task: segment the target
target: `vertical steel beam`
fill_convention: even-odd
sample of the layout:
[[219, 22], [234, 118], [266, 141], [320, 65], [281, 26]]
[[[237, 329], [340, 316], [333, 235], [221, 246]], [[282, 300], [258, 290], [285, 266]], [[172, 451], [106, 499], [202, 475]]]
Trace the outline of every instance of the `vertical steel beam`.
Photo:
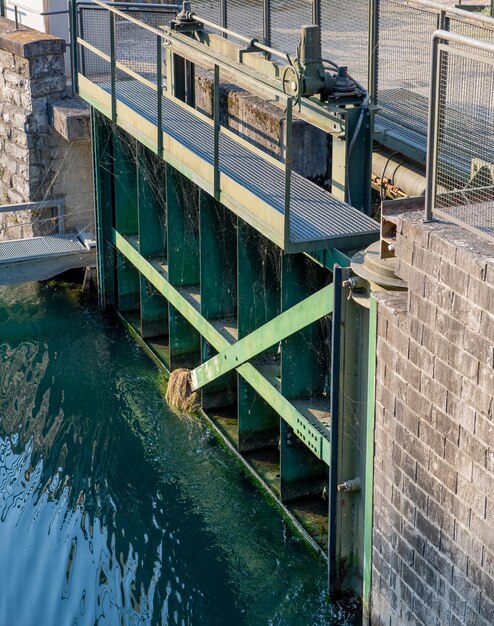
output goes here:
[[[190, 294], [199, 292], [200, 275], [199, 254], [199, 206], [197, 188], [187, 179], [167, 163], [166, 168], [167, 225], [168, 279], [174, 287], [182, 288]], [[170, 304], [169, 314], [170, 366], [172, 370], [181, 367], [193, 368], [200, 364], [201, 358], [200, 350], [201, 346], [199, 332]]]
[[91, 109], [92, 129], [93, 163], [97, 235], [97, 253], [99, 304], [104, 309], [109, 306], [115, 306], [116, 302], [115, 295], [115, 278], [116, 256], [115, 251], [111, 243], [112, 237], [112, 229], [114, 225], [112, 180], [113, 172], [112, 144], [110, 127], [103, 116], [94, 109]]
[[[138, 232], [137, 179], [136, 152], [137, 142], [115, 126], [113, 132], [113, 146], [114, 168], [113, 173], [115, 209], [115, 228], [122, 235], [137, 236]], [[117, 284], [118, 308], [120, 312], [133, 312], [139, 310], [140, 302], [140, 286], [139, 273], [121, 254], [117, 259]]]
[[[142, 145], [138, 144], [137, 149], [137, 186], [139, 245], [140, 254], [147, 259], [153, 258], [158, 259], [162, 262], [166, 262], [166, 208], [163, 185], [165, 178], [165, 168], [163, 162]], [[140, 279], [141, 321], [141, 335], [143, 339], [163, 336], [168, 334], [168, 303], [141, 274]]]
[[[364, 110], [359, 106], [348, 106], [341, 115], [345, 117], [345, 135], [341, 137], [333, 137], [332, 148], [332, 194], [367, 214], [370, 212], [371, 198], [371, 172], [372, 138], [370, 114], [368, 110]], [[359, 122], [361, 115], [365, 116], [359, 128]], [[359, 129], [358, 134], [355, 138], [355, 133]]]
[[370, 623], [370, 605], [372, 561], [373, 502], [374, 456], [375, 408], [376, 364], [377, 326], [377, 300], [371, 295], [370, 300], [368, 365], [367, 406], [366, 438], [365, 449], [365, 479], [364, 496], [365, 500], [364, 525], [363, 568], [363, 584], [362, 597], [364, 624]]
[[[329, 348], [328, 337], [324, 335], [323, 329], [328, 320], [324, 318], [281, 341], [281, 393], [290, 400], [303, 399], [309, 404], [312, 399], [321, 398], [326, 386], [329, 391], [329, 380], [325, 380], [329, 373]], [[328, 485], [328, 466], [315, 457], [312, 453], [297, 437], [290, 426], [281, 419], [280, 462], [280, 491], [282, 502], [305, 496], [318, 496], [320, 504], [324, 505], [321, 495]], [[281, 295], [282, 312], [291, 308], [324, 286], [327, 281], [329, 272], [318, 266], [305, 255], [301, 254], [288, 255], [282, 254]], [[326, 407], [329, 413], [329, 397]]]
[[[280, 306], [279, 250], [272, 244], [239, 218], [238, 224], [238, 335], [241, 339], [279, 314]], [[278, 445], [280, 431], [279, 416], [269, 404], [239, 375], [238, 380], [238, 401], [239, 449], [244, 452], [263, 448], [274, 447]], [[279, 362], [276, 355], [263, 357], [260, 369], [272, 380], [279, 376]]]
[[[205, 319], [214, 321], [230, 319], [229, 325], [235, 328], [237, 309], [237, 260], [236, 221], [232, 213], [204, 191], [200, 191], [200, 273], [201, 295], [201, 314]], [[236, 372], [231, 372], [206, 386], [202, 392], [202, 405], [204, 409], [228, 406], [236, 403]], [[202, 339], [202, 359], [204, 363], [217, 354], [210, 344]]]

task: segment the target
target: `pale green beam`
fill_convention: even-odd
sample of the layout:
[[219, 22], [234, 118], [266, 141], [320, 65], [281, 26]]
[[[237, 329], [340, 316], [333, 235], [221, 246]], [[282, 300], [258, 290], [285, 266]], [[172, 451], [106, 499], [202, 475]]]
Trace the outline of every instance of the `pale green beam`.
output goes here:
[[[329, 431], [315, 420], [310, 420], [299, 412], [291, 402], [285, 398], [251, 363], [245, 363], [237, 367], [238, 372], [246, 382], [250, 384], [255, 390], [294, 430], [297, 435], [303, 442], [316, 456], [329, 465], [330, 459]], [[145, 259], [132, 243], [113, 229], [112, 241], [115, 246], [140, 272], [198, 331], [218, 352], [223, 351], [231, 344], [199, 312], [179, 291], [168, 282], [164, 273], [160, 272], [158, 262]], [[327, 298], [333, 307], [333, 299], [329, 294]]]
[[240, 340], [230, 346], [192, 371], [191, 375], [192, 389], [197, 390], [244, 363], [250, 360], [294, 333], [306, 327], [332, 312], [333, 308], [333, 285], [330, 284], [314, 294], [308, 297]]

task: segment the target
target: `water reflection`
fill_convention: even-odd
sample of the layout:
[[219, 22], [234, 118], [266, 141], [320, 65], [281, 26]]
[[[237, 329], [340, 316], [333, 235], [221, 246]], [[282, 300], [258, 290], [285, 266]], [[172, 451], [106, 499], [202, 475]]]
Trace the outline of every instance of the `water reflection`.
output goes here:
[[31, 285], [0, 290], [0, 525], [0, 625], [57, 626], [169, 624], [280, 626], [343, 623], [329, 611], [325, 597], [325, 566], [309, 555], [242, 473], [239, 467], [198, 423], [183, 423], [168, 413], [159, 390], [159, 373], [117, 325], [103, 318], [92, 306], [81, 304], [72, 290]]

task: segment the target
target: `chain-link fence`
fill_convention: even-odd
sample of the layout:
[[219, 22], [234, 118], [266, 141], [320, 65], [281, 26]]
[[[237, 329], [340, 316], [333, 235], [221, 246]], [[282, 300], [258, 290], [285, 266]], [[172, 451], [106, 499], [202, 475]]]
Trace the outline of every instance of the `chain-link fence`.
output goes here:
[[443, 38], [436, 38], [437, 53], [433, 74], [435, 96], [431, 104], [431, 127], [429, 165], [430, 186], [427, 202], [427, 217], [431, 217], [433, 212], [443, 214], [452, 219], [494, 237], [494, 45], [484, 42], [470, 45], [469, 39], [445, 34]]

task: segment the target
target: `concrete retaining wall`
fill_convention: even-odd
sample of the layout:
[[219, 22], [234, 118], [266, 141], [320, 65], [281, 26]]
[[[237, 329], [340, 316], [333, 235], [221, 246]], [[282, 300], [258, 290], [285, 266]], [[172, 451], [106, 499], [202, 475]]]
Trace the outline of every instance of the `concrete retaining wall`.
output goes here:
[[[70, 141], [58, 133], [53, 126], [53, 104], [67, 96], [64, 62], [65, 41], [24, 27], [17, 31], [13, 22], [0, 17], [0, 204], [7, 204], [41, 200], [54, 197], [66, 199], [67, 230], [88, 226], [92, 228], [93, 220], [93, 204], [90, 142], [88, 133], [74, 141]], [[39, 222], [41, 233], [53, 228], [53, 223], [42, 222], [45, 216], [34, 216], [29, 212], [12, 214], [8, 213], [0, 215], [0, 239], [7, 239], [33, 235], [32, 221]]]
[[409, 293], [378, 293], [378, 326], [373, 551], [372, 624], [394, 626], [405, 625], [494, 625], [494, 245], [457, 226], [438, 223], [426, 225], [422, 222], [423, 214], [414, 212], [399, 219], [397, 234], [398, 274], [409, 284]]

